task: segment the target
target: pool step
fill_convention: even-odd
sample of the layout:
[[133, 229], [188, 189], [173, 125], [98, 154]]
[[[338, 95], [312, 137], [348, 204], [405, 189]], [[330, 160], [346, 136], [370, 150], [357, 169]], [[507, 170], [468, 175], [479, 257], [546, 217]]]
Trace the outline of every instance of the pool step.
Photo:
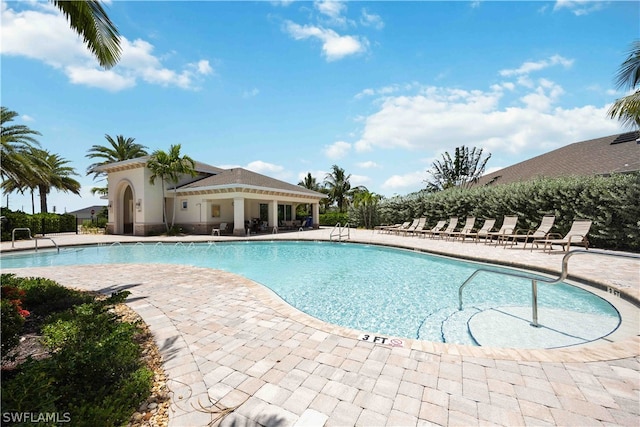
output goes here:
[[417, 333], [417, 339], [432, 341], [470, 345], [477, 345], [471, 336], [468, 331], [467, 323], [472, 316], [478, 313], [480, 309], [473, 307], [468, 307], [460, 311], [453, 307], [449, 307], [440, 310], [426, 317], [420, 326]]

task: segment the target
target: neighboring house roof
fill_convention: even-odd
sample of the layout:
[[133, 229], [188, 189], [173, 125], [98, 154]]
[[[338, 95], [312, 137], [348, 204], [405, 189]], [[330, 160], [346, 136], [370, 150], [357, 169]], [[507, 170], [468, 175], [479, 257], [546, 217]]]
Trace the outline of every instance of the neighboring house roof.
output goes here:
[[89, 218], [91, 215], [91, 211], [94, 210], [94, 215], [96, 215], [100, 212], [105, 208], [108, 206], [104, 205], [94, 205], [92, 206], [86, 207], [81, 209], [70, 212], [67, 212], [67, 214], [75, 215], [79, 217], [85, 217]]
[[607, 175], [614, 173], [622, 173], [640, 171], [640, 131], [635, 131], [574, 143], [560, 148], [483, 176], [473, 186], [504, 184], [544, 177]]
[[316, 197], [327, 197], [326, 195], [306, 188], [301, 186], [292, 184], [260, 174], [241, 168], [224, 169], [219, 173], [179, 187], [179, 191], [183, 191], [219, 188], [223, 189], [240, 187], [249, 188], [259, 188], [303, 194]]

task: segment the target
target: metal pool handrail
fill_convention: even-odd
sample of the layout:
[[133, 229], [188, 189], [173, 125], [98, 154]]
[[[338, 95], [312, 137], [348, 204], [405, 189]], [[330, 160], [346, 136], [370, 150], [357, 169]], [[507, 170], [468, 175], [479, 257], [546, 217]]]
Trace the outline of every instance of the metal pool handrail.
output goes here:
[[335, 234], [334, 232], [337, 230], [338, 241], [341, 241], [342, 237], [344, 237], [345, 236], [342, 231], [343, 228], [347, 229], [346, 235], [347, 239], [351, 238], [350, 237], [350, 232], [349, 225], [347, 222], [344, 227], [341, 227], [341, 223], [337, 223], [332, 230], [330, 234], [330, 241], [332, 241]]
[[538, 321], [537, 304], [537, 282], [540, 281], [549, 284], [556, 284], [566, 279], [568, 275], [568, 262], [572, 255], [585, 254], [600, 255], [623, 258], [640, 259], [640, 255], [621, 253], [612, 253], [598, 252], [583, 250], [573, 250], [564, 255], [562, 261], [562, 268], [560, 276], [556, 279], [547, 280], [545, 279], [533, 279], [529, 276], [520, 273], [499, 271], [483, 268], [478, 269], [471, 274], [463, 283], [459, 288], [459, 310], [462, 310], [462, 296], [463, 290], [480, 272], [486, 272], [520, 278], [531, 279], [532, 283], [532, 319], [531, 326], [539, 327]]
[[60, 248], [59, 247], [53, 239], [48, 237], [35, 237], [35, 239], [31, 236], [31, 232], [30, 228], [14, 228], [12, 231], [12, 248], [14, 248], [15, 240], [15, 232], [18, 231], [26, 231], [28, 232], [28, 236], [30, 240], [34, 240], [35, 244], [35, 250], [37, 253], [38, 249], [38, 240], [41, 239], [45, 239], [49, 240], [53, 243], [56, 248], [58, 253], [60, 252]]

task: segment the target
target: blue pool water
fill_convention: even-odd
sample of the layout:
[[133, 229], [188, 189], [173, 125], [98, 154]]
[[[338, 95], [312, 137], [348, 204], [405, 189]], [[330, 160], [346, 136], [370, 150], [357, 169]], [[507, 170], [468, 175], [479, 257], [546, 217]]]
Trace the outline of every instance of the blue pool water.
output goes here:
[[[531, 280], [486, 273], [481, 274], [464, 290], [464, 311], [458, 312], [458, 288], [476, 269], [485, 265], [411, 251], [372, 245], [322, 242], [233, 242], [235, 243], [141, 244], [63, 248], [59, 254], [53, 251], [2, 256], [2, 268], [91, 264], [128, 263], [159, 263], [180, 264], [219, 269], [238, 274], [265, 285], [294, 307], [321, 320], [361, 331], [406, 338], [469, 344], [474, 344], [467, 327], [468, 319], [483, 310], [504, 307], [531, 307]], [[617, 327], [619, 320], [618, 312], [605, 300], [583, 289], [567, 284], [550, 285], [538, 283], [538, 307], [560, 309], [568, 313], [586, 313], [607, 329], [604, 335]], [[500, 267], [490, 267], [496, 270], [506, 270]]]

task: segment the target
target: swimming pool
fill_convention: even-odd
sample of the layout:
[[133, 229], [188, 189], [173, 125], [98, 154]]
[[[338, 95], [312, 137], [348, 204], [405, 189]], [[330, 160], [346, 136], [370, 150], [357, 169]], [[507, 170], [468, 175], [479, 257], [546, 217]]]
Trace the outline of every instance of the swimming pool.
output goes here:
[[[458, 310], [458, 288], [481, 264], [426, 254], [421, 252], [371, 245], [347, 243], [281, 241], [277, 242], [253, 242], [169, 244], [132, 244], [62, 248], [59, 254], [52, 251], [2, 255], [2, 268], [119, 263], [158, 263], [181, 264], [225, 270], [249, 278], [271, 289], [293, 307], [323, 321], [360, 331], [395, 337], [464, 344], [477, 345], [469, 330], [469, 325], [482, 314], [491, 310], [516, 316], [519, 309], [530, 310], [531, 302], [530, 280], [491, 274], [480, 275], [465, 291], [463, 311]], [[583, 325], [578, 341], [587, 342], [604, 336], [616, 329], [620, 321], [619, 314], [609, 302], [583, 289], [567, 284], [550, 285], [538, 283], [538, 305], [543, 310], [547, 309], [566, 319], [589, 318], [589, 325]], [[491, 266], [496, 270], [506, 270], [501, 267]]]

